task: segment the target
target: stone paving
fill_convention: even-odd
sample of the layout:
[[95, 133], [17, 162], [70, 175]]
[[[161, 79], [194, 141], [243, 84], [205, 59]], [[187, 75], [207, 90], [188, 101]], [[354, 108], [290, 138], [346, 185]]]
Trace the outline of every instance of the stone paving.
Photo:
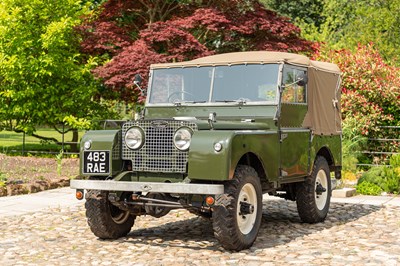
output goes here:
[[326, 222], [312, 225], [300, 223], [295, 203], [269, 197], [264, 201], [263, 212], [263, 221], [259, 236], [251, 249], [236, 253], [225, 251], [213, 237], [212, 226], [209, 220], [197, 217], [184, 210], [176, 210], [159, 219], [148, 216], [138, 217], [132, 230], [127, 237], [112, 241], [99, 240], [92, 234], [86, 223], [83, 201], [70, 206], [62, 205], [31, 213], [0, 217], [0, 265], [175, 265], [328, 265], [400, 265], [400, 207], [392, 205], [376, 205], [333, 202]]

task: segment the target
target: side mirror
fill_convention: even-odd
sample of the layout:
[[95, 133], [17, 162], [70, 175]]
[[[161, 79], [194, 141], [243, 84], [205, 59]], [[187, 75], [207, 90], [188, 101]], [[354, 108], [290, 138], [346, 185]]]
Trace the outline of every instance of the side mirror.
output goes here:
[[296, 84], [299, 86], [305, 86], [308, 82], [308, 78], [306, 74], [304, 73], [300, 74], [298, 77], [297, 75]]
[[135, 85], [140, 86], [140, 83], [141, 85], [143, 79], [142, 78], [140, 74], [136, 74], [134, 78], [133, 82]]

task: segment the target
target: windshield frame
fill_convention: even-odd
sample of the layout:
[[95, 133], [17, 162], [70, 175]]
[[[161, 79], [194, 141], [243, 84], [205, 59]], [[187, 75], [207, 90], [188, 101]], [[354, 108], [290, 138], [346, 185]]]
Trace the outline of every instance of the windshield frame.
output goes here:
[[[256, 105], [271, 106], [275, 106], [279, 104], [279, 89], [282, 78], [282, 71], [284, 63], [279, 63], [245, 64], [227, 64], [209, 65], [203, 67], [209, 67], [212, 71], [212, 76], [210, 84], [208, 100], [204, 102], [202, 101], [195, 102], [191, 101], [180, 101], [169, 103], [170, 102], [156, 103], [150, 103], [150, 98], [152, 91], [154, 72], [155, 70], [170, 69], [172, 68], [164, 68], [150, 69], [148, 86], [147, 91], [147, 95], [145, 105], [151, 107], [162, 107], [185, 106], [234, 106], [241, 105], [239, 106], [248, 105], [252, 106]], [[277, 75], [275, 91], [275, 99], [272, 101], [246, 101], [242, 99], [235, 100], [217, 101], [210, 101], [214, 92], [215, 84], [215, 74], [217, 67], [228, 66], [237, 66], [240, 65], [277, 65], [278, 69], [276, 75]], [[178, 67], [181, 68], [191, 68], [195, 69], [199, 67], [193, 66], [188, 67]]]

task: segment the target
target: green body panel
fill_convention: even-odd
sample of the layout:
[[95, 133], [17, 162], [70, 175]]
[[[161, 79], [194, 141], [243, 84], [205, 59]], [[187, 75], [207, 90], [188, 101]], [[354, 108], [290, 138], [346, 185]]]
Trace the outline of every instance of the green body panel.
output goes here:
[[[80, 164], [83, 165], [83, 158], [84, 144], [87, 140], [91, 142], [91, 146], [90, 151], [110, 151], [110, 157], [111, 161], [110, 168], [110, 172], [113, 176], [118, 173], [122, 170], [121, 149], [120, 141], [120, 130], [97, 130], [95, 131], [90, 131], [86, 132], [81, 141], [80, 150]], [[82, 167], [80, 167], [80, 175], [89, 175], [82, 173]], [[101, 173], [97, 175], [102, 175]]]
[[315, 135], [312, 139], [311, 144], [310, 157], [314, 159], [315, 159], [318, 153], [321, 149], [326, 148], [328, 149], [333, 160], [333, 165], [336, 166], [341, 166], [342, 164], [342, 157], [341, 140], [341, 136], [339, 135], [325, 136], [321, 136]]
[[281, 175], [281, 182], [285, 182], [293, 178], [306, 176], [308, 174], [310, 165], [310, 147], [311, 131], [302, 127], [303, 122], [307, 111], [307, 104], [297, 104], [281, 103], [281, 113], [279, 122], [281, 129], [281, 151], [280, 155]]
[[301, 128], [306, 114], [307, 112], [307, 105], [303, 104], [290, 104], [282, 103], [281, 108], [281, 116], [280, 123], [281, 127], [288, 127]]
[[[234, 136], [234, 131], [211, 131], [198, 131], [193, 134], [189, 153], [188, 166], [188, 176], [190, 179], [203, 180], [227, 180], [229, 176], [229, 169], [231, 168], [230, 161], [232, 150], [232, 145], [231, 143]], [[221, 143], [223, 148], [219, 153], [214, 150], [214, 144], [218, 142]]]
[[310, 146], [310, 137], [311, 133], [310, 130], [304, 129], [293, 129], [283, 128], [281, 131], [281, 154], [280, 152], [281, 162], [282, 177], [283, 179], [287, 178], [303, 176], [307, 175], [308, 173], [310, 161], [309, 162]]
[[[220, 181], [227, 180], [232, 178], [236, 167], [241, 158], [247, 153], [251, 153], [257, 156], [266, 170], [268, 179], [277, 180], [279, 171], [279, 143], [277, 131], [265, 131], [261, 130], [253, 131], [220, 131], [214, 130], [212, 131], [201, 131], [195, 132], [193, 136], [189, 154], [188, 169], [189, 167], [188, 178], [198, 180], [211, 180]], [[214, 144], [218, 142], [224, 146], [220, 152], [214, 151]]]
[[279, 136], [277, 131], [238, 131], [234, 139], [232, 147], [233, 150], [232, 155], [232, 165], [230, 178], [232, 178], [235, 169], [238, 163], [242, 156], [248, 153], [252, 153], [257, 156], [264, 168], [266, 176], [269, 181], [274, 181], [278, 180], [279, 174]]
[[145, 111], [145, 115], [146, 119], [170, 119], [174, 117], [195, 117], [207, 121], [209, 114], [214, 112], [216, 113], [217, 123], [221, 116], [225, 121], [225, 118], [239, 119], [238, 120], [250, 118], [271, 118], [275, 116], [276, 111], [277, 107], [273, 105], [233, 105], [235, 104], [229, 105], [223, 106], [207, 106], [203, 105], [195, 106], [182, 106], [176, 107], [172, 106], [154, 107], [156, 106], [146, 107]]

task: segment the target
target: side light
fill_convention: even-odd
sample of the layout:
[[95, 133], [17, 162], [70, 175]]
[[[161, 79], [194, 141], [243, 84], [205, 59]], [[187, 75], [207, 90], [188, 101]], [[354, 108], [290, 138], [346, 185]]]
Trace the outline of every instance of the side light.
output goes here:
[[214, 205], [215, 201], [214, 197], [210, 196], [207, 196], [205, 200], [206, 204], [209, 206], [210, 206]]
[[76, 199], [81, 200], [84, 198], [84, 191], [80, 189], [79, 189], [77, 190], [76, 191]]
[[218, 142], [214, 144], [214, 149], [216, 152], [220, 152], [221, 151], [223, 147], [221, 143]]
[[91, 141], [86, 141], [84, 144], [84, 148], [85, 150], [89, 150], [91, 147]]

